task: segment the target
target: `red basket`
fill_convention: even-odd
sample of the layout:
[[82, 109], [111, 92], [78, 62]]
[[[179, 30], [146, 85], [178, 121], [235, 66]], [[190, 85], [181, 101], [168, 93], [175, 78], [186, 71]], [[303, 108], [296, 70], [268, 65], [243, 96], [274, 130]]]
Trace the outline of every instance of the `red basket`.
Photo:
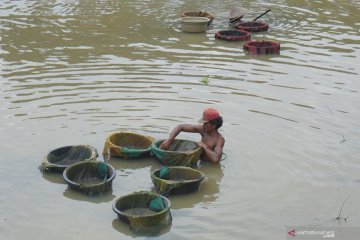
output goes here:
[[277, 42], [264, 40], [265, 41], [250, 41], [245, 43], [243, 47], [244, 51], [248, 52], [248, 53], [256, 55], [273, 54], [280, 54], [280, 43]]
[[267, 31], [269, 26], [268, 25], [267, 23], [259, 21], [250, 21], [248, 22], [241, 22], [235, 27], [239, 30], [251, 32], [256, 32]]
[[221, 31], [220, 31], [215, 34], [215, 38], [217, 39], [229, 41], [245, 41], [250, 39], [251, 37], [249, 32], [237, 30], [223, 30]]

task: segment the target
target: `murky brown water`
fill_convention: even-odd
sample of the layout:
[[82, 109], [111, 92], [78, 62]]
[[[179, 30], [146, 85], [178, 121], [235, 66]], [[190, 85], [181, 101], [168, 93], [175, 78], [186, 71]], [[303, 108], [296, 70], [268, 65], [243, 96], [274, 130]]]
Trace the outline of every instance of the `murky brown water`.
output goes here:
[[[119, 222], [111, 208], [115, 198], [135, 191], [153, 189], [150, 172], [160, 167], [159, 162], [146, 160], [128, 161], [113, 159], [109, 162], [118, 170], [111, 194], [98, 198], [89, 198], [66, 188], [60, 175], [41, 175], [37, 167], [48, 151], [61, 146], [76, 144], [91, 144], [101, 152], [106, 137], [111, 131], [125, 129], [147, 134], [158, 138], [165, 138], [177, 123], [196, 123], [205, 107], [216, 107], [222, 114], [225, 121], [221, 131], [226, 139], [225, 151], [227, 158], [218, 166], [203, 163], [200, 168], [208, 178], [201, 186], [200, 191], [189, 195], [171, 197], [173, 225], [159, 236], [163, 239], [215, 239], [285, 239], [285, 225], [307, 225], [338, 226], [338, 221], [328, 221], [337, 217], [343, 201], [350, 195], [342, 211], [343, 217], [349, 216], [347, 223], [341, 222], [341, 226], [360, 226], [360, 122], [359, 78], [360, 50], [360, 5], [358, 1], [242, 1], [243, 6], [250, 10], [247, 19], [251, 19], [270, 7], [272, 11], [262, 18], [270, 24], [269, 32], [253, 34], [253, 39], [273, 39], [281, 42], [281, 55], [256, 57], [244, 55], [241, 43], [228, 43], [213, 39], [218, 30], [227, 28], [226, 18], [229, 11], [239, 1], [184, 1], [178, 0], [136, 1], [20, 1], [4, 0], [0, 6], [0, 61], [1, 65], [0, 96], [0, 153], [1, 165], [0, 230], [2, 239], [125, 239], [134, 237], [127, 225]], [[179, 31], [178, 17], [184, 10], [205, 9], [217, 14], [212, 28], [205, 34], [186, 34]], [[183, 133], [180, 137], [198, 140], [199, 136]], [[204, 85], [201, 80], [208, 75], [210, 84]]]

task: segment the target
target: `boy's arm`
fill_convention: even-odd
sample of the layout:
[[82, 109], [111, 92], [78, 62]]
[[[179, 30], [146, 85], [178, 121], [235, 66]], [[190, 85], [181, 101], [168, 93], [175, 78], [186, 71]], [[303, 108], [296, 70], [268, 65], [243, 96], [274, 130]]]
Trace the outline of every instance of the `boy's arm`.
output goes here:
[[202, 142], [198, 143], [198, 146], [203, 147], [203, 154], [205, 154], [206, 160], [210, 161], [214, 163], [219, 163], [221, 159], [224, 145], [225, 141], [224, 138], [220, 138], [220, 139], [216, 145], [214, 150], [210, 149], [206, 144]]
[[202, 128], [202, 126], [200, 125], [182, 124], [180, 124], [173, 129], [168, 139], [164, 141], [163, 142], [160, 146], [160, 148], [165, 150], [168, 149], [175, 139], [177, 135], [181, 132], [189, 132], [200, 133]]

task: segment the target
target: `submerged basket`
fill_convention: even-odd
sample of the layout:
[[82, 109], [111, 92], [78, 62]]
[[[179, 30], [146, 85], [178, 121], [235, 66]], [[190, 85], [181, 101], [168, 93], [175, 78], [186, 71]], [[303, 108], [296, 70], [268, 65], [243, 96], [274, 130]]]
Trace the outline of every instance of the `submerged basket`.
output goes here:
[[55, 149], [48, 153], [42, 162], [39, 168], [42, 172], [64, 172], [65, 168], [74, 163], [83, 161], [96, 159], [98, 157], [98, 153], [94, 147], [87, 145], [80, 145], [76, 146], [67, 146]]
[[256, 55], [273, 54], [279, 54], [280, 52], [280, 43], [272, 41], [268, 41], [264, 40], [265, 41], [254, 41], [246, 42], [243, 47], [244, 51], [248, 53]]
[[205, 17], [209, 19], [210, 20], [209, 23], [210, 25], [211, 21], [215, 18], [214, 17], [211, 13], [204, 11], [189, 11], [187, 12], [183, 12], [181, 15], [181, 17]]
[[152, 181], [161, 194], [179, 194], [192, 192], [197, 190], [202, 180], [204, 180], [205, 176], [202, 172], [189, 167], [176, 166], [174, 167], [169, 167], [169, 172], [164, 176], [160, 176], [161, 169], [156, 170], [152, 172], [151, 177]]
[[215, 34], [215, 38], [217, 39], [229, 41], [244, 41], [250, 39], [250, 33], [246, 31], [234, 30], [223, 30], [221, 31], [220, 31]]
[[135, 158], [143, 156], [149, 154], [152, 144], [155, 140], [154, 138], [136, 133], [128, 132], [116, 132], [109, 135], [106, 139], [103, 151], [103, 155], [107, 155], [109, 154], [112, 156], [117, 156], [125, 158]]
[[110, 165], [103, 162], [97, 161], [87, 161], [73, 164], [66, 168], [63, 174], [64, 179], [73, 190], [79, 191], [91, 196], [96, 195], [100, 193], [104, 193], [111, 190], [112, 182], [116, 175], [115, 169]]
[[[143, 191], [137, 192], [118, 198], [114, 203], [112, 209], [117, 215], [120, 220], [126, 222], [130, 224], [130, 228], [135, 232], [153, 232], [161, 229], [166, 226], [170, 225], [172, 221], [170, 210], [171, 204], [169, 199], [158, 194], [150, 192]], [[162, 209], [154, 210], [151, 205], [153, 201], [158, 201], [158, 203], [162, 204]]]
[[250, 32], [256, 32], [267, 31], [269, 26], [268, 25], [267, 23], [259, 21], [249, 21], [247, 22], [241, 22], [235, 27], [239, 30]]
[[160, 162], [166, 165], [181, 166], [191, 166], [196, 165], [199, 159], [202, 152], [202, 148], [198, 147], [197, 143], [193, 141], [179, 139], [175, 139], [168, 150], [160, 149], [160, 146], [164, 140], [158, 141], [152, 144], [151, 151], [156, 157]]

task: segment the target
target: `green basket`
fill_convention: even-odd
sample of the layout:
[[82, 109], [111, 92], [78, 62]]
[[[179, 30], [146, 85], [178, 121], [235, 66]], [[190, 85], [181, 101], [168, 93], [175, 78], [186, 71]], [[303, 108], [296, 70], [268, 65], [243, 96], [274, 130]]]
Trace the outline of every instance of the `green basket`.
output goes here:
[[[140, 233], [146, 233], [159, 231], [163, 228], [170, 225], [172, 221], [170, 210], [171, 205], [170, 200], [165, 197], [155, 193], [144, 191], [139, 192], [135, 192], [131, 194], [121, 197], [116, 200], [113, 205], [113, 210], [117, 215], [120, 220], [130, 224], [130, 227], [132, 231]], [[150, 209], [151, 201], [156, 201], [160, 199], [162, 201], [164, 208], [160, 210], [155, 211]]]
[[175, 139], [168, 150], [160, 149], [160, 146], [164, 140], [158, 141], [152, 144], [151, 151], [156, 157], [160, 162], [166, 165], [179, 166], [195, 166], [200, 158], [200, 156], [203, 150], [199, 147], [195, 141], [186, 140], [180, 139]]
[[104, 146], [103, 153], [104, 156], [110, 155], [111, 156], [116, 156], [126, 158], [136, 158], [147, 155], [150, 153], [151, 146], [155, 139], [151, 137], [136, 133], [128, 132], [116, 132], [110, 134], [106, 139]]
[[180, 194], [189, 193], [194, 191], [198, 189], [201, 182], [205, 179], [205, 175], [200, 171], [189, 167], [177, 166], [172, 167], [168, 167], [169, 171], [165, 176], [160, 177], [161, 169], [156, 170], [151, 173], [151, 179], [153, 183], [160, 193], [165, 195], [174, 194]]
[[66, 181], [70, 188], [84, 193], [91, 196], [97, 195], [103, 193], [110, 191], [112, 186], [112, 182], [116, 175], [116, 170], [110, 165], [103, 162], [97, 161], [87, 161], [85, 162], [76, 163], [67, 167], [63, 173], [64, 180]]
[[42, 162], [39, 168], [41, 172], [57, 172], [62, 173], [66, 168], [72, 164], [83, 161], [92, 160], [96, 159], [98, 157], [98, 153], [94, 147], [87, 145], [78, 145], [76, 146], [67, 146], [58, 148], [53, 150], [49, 152]]

